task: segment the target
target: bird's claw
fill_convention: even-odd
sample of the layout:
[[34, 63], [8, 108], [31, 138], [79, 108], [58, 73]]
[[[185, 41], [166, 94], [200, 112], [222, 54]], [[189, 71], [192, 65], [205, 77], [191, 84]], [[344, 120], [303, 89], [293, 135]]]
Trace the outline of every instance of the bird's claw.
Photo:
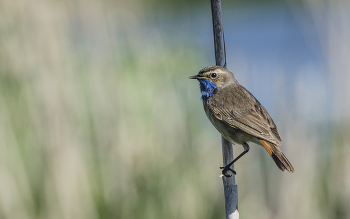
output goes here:
[[229, 166], [224, 166], [226, 167], [220, 167], [220, 169], [224, 169], [222, 171], [222, 175], [220, 176], [231, 177], [232, 175], [227, 174], [227, 170], [228, 172], [229, 170], [235, 175], [236, 175], [236, 171], [231, 169]]

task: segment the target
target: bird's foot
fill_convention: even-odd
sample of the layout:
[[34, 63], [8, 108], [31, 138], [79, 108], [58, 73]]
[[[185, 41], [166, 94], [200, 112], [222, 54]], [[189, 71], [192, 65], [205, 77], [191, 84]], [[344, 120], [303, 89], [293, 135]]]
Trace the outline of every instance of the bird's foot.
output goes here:
[[222, 171], [221, 178], [223, 176], [227, 177], [231, 177], [233, 175], [230, 175], [226, 172], [230, 171], [235, 175], [236, 175], [236, 171], [232, 169], [231, 169], [229, 165], [228, 165], [224, 167], [220, 167], [220, 169], [224, 169]]

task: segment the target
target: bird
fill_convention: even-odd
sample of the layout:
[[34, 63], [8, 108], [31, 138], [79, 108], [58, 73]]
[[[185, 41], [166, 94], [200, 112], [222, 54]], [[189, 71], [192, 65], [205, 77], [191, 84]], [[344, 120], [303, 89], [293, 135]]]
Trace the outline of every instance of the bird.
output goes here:
[[273, 160], [281, 171], [287, 171], [294, 173], [294, 168], [286, 157], [279, 148], [281, 138], [274, 122], [266, 110], [262, 105], [249, 91], [239, 84], [232, 73], [224, 67], [216, 66], [208, 66], [199, 71], [198, 75], [190, 76], [189, 78], [198, 80], [200, 85], [201, 97], [205, 113], [212, 124], [221, 134], [225, 139], [234, 144], [241, 144], [245, 150], [234, 159], [234, 160], [224, 167], [221, 167], [223, 176], [230, 177], [229, 170], [236, 174], [236, 172], [229, 167], [250, 150], [248, 142], [253, 142], [264, 147]]

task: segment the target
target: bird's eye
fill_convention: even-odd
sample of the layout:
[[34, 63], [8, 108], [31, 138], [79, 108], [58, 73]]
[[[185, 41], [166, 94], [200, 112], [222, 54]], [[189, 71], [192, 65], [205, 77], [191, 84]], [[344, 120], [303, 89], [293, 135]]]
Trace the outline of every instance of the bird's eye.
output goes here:
[[216, 73], [212, 73], [211, 76], [213, 78], [214, 78], [218, 75]]

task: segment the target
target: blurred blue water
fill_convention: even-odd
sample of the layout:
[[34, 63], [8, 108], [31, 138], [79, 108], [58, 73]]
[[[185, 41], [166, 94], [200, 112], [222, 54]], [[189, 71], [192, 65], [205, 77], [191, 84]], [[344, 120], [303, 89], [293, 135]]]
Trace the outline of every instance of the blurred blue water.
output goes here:
[[[328, 94], [330, 93], [323, 90], [327, 87], [327, 75], [324, 57], [322, 51], [318, 33], [312, 23], [311, 19], [307, 13], [299, 8], [297, 15], [292, 13], [291, 9], [287, 6], [278, 7], [250, 8], [245, 11], [237, 11], [224, 17], [229, 21], [225, 32], [227, 41], [228, 67], [232, 64], [240, 65], [234, 59], [239, 55], [249, 63], [246, 72], [248, 79], [246, 79], [246, 86], [266, 105], [279, 105], [275, 102], [280, 100], [279, 95], [288, 100], [286, 103], [288, 107], [298, 109], [300, 114], [305, 115], [306, 118], [322, 119], [327, 112]], [[282, 78], [283, 85], [273, 88], [276, 82], [275, 77]], [[319, 94], [323, 94], [321, 98]]]

